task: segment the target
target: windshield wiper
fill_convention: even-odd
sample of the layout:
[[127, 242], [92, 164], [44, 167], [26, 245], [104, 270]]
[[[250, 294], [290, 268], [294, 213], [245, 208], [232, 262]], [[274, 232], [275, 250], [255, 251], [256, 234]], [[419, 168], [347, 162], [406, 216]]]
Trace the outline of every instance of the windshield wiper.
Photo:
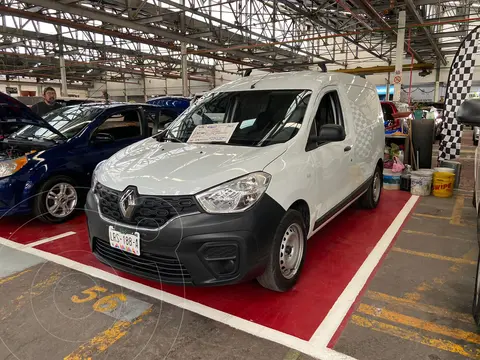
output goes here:
[[[168, 129], [168, 130], [155, 136], [155, 137], [158, 141], [159, 136], [162, 140], [167, 140], [176, 142], [180, 143], [184, 143], [183, 141], [176, 137], [172, 134], [171, 130]], [[171, 135], [169, 136], [165, 136], [169, 134]]]

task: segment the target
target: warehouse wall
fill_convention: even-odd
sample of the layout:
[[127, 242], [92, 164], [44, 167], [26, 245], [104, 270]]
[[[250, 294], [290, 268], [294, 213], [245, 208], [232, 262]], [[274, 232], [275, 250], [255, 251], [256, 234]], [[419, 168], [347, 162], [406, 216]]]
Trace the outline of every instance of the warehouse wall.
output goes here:
[[[5, 82], [0, 82], [0, 91], [6, 93], [6, 87], [14, 87], [18, 89], [18, 94], [13, 94], [13, 96], [20, 95], [20, 91], [35, 91], [37, 96], [42, 94], [43, 89], [48, 86], [53, 87], [56, 91], [59, 97], [61, 93], [60, 84], [44, 84], [40, 86], [40, 89], [37, 85], [29, 84], [23, 84], [20, 82], [13, 82], [9, 83]], [[87, 97], [87, 91], [85, 90], [69, 89], [68, 92], [71, 95], [82, 97]]]
[[[89, 96], [100, 96], [105, 89], [112, 99], [124, 101], [126, 95], [128, 100], [143, 101], [144, 97], [144, 86], [142, 78], [132, 78], [127, 80], [125, 84], [122, 82], [95, 82], [93, 88], [89, 89]], [[146, 78], [145, 85], [147, 98], [158, 96], [169, 95], [177, 96], [182, 95], [182, 83], [181, 79], [164, 79]], [[188, 83], [190, 94], [198, 93], [211, 90], [213, 87], [211, 83], [192, 80], [189, 80]], [[235, 75], [223, 73], [217, 73], [215, 81], [217, 86], [235, 79]]]

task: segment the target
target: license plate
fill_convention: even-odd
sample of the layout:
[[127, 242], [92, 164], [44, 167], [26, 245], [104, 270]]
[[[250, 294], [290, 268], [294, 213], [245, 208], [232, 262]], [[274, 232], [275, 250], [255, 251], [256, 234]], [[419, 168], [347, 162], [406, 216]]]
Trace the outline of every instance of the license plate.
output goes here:
[[139, 256], [140, 254], [140, 236], [138, 232], [131, 234], [121, 232], [114, 229], [112, 225], [109, 228], [109, 238], [111, 247]]

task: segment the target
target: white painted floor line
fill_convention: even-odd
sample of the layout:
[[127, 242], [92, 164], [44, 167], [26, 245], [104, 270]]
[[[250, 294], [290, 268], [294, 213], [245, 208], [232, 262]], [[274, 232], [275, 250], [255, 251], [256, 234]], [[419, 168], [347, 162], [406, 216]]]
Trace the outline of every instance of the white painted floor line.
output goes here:
[[325, 348], [332, 338], [365, 284], [391, 243], [407, 217], [420, 197], [412, 195], [386, 231], [375, 247], [346, 287], [312, 337], [309, 341], [314, 348]]
[[190, 300], [135, 282], [96, 268], [53, 254], [31, 247], [18, 246], [21, 244], [0, 237], [0, 245], [7, 246], [45, 259], [58, 264], [123, 287], [198, 314], [261, 338], [281, 344], [315, 358], [323, 360], [356, 360], [356, 359], [323, 346], [318, 346], [312, 343], [281, 332], [252, 322], [212, 308]]
[[24, 247], [34, 247], [53, 241], [70, 236], [76, 234], [76, 232], [70, 231], [58, 235], [42, 239], [32, 243], [26, 244], [25, 243]]

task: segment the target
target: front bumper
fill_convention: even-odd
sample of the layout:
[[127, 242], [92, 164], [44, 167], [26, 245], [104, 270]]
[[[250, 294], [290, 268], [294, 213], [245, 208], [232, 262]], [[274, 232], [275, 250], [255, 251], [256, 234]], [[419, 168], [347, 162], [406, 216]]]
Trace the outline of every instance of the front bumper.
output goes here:
[[7, 216], [25, 214], [29, 213], [31, 210], [30, 201], [25, 200], [25, 194], [27, 193], [28, 187], [25, 182], [18, 179], [14, 176], [2, 178], [0, 180], [0, 216]]
[[[262, 198], [254, 207], [245, 213], [222, 215], [214, 215], [201, 212], [175, 218], [160, 228], [153, 230], [139, 229], [133, 226], [117, 223], [100, 214], [97, 196], [90, 191], [87, 196], [86, 209], [90, 247], [95, 256], [102, 262], [122, 271], [164, 283], [200, 286], [232, 284], [252, 279], [263, 273], [276, 229], [285, 213], [284, 209], [266, 194]], [[138, 231], [140, 235], [140, 257], [111, 247], [109, 243], [109, 226], [131, 233]]]

